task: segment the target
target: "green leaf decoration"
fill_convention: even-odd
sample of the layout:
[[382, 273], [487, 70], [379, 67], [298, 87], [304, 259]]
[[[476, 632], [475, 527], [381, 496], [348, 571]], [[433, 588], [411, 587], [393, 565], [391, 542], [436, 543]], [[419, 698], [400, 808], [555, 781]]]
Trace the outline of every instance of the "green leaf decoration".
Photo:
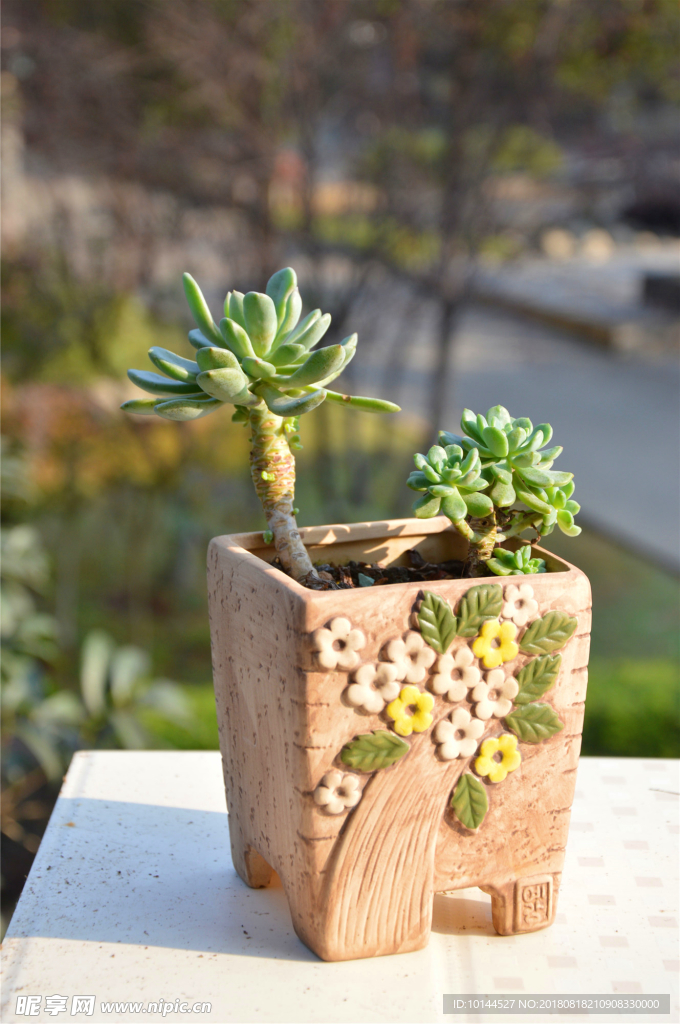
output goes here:
[[460, 602], [458, 613], [458, 636], [471, 637], [476, 635], [484, 621], [498, 618], [502, 609], [503, 599], [501, 585], [486, 584], [470, 588]]
[[563, 729], [564, 725], [551, 705], [540, 703], [532, 703], [521, 706], [505, 717], [505, 723], [522, 741], [536, 743], [548, 738]]
[[394, 763], [409, 751], [409, 744], [392, 732], [376, 730], [372, 733], [360, 735], [343, 747], [340, 756], [341, 761], [347, 766], [361, 771], [370, 772], [385, 768]]
[[575, 632], [578, 618], [569, 616], [565, 611], [553, 610], [534, 622], [526, 630], [519, 644], [521, 652], [532, 654], [546, 654], [563, 647]]
[[451, 801], [451, 805], [457, 817], [465, 827], [472, 830], [476, 829], [482, 824], [488, 809], [488, 800], [485, 786], [474, 776], [469, 772], [461, 776]]
[[554, 685], [558, 676], [562, 659], [560, 654], [546, 655], [530, 661], [518, 674], [519, 691], [514, 700], [515, 705], [526, 705], [538, 699]]
[[418, 613], [418, 619], [422, 636], [431, 647], [440, 654], [446, 653], [456, 635], [457, 629], [457, 621], [448, 602], [432, 592], [424, 591], [424, 597], [420, 605]]

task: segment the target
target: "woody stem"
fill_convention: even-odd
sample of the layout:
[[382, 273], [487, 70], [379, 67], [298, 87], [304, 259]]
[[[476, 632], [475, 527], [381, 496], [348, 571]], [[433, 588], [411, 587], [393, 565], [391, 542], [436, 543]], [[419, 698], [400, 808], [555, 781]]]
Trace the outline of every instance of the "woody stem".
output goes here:
[[250, 410], [251, 445], [250, 460], [251, 475], [256, 492], [262, 504], [269, 529], [273, 532], [275, 546], [284, 569], [289, 572], [296, 581], [318, 581], [318, 576], [301, 539], [294, 512], [295, 460], [288, 443], [284, 419], [270, 412], [263, 402]]

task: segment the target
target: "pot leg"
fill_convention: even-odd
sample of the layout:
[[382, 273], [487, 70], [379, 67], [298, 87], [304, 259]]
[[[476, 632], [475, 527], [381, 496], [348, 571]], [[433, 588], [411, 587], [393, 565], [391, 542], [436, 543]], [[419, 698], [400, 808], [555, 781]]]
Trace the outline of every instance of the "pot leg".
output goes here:
[[251, 846], [246, 842], [240, 829], [230, 814], [229, 818], [231, 851], [234, 867], [241, 878], [250, 888], [261, 888], [269, 886], [274, 873], [273, 869], [265, 859]]
[[560, 877], [560, 873], [527, 876], [486, 885], [479, 887], [492, 898], [492, 919], [494, 928], [499, 935], [511, 935], [539, 930], [552, 924], [555, 916]]

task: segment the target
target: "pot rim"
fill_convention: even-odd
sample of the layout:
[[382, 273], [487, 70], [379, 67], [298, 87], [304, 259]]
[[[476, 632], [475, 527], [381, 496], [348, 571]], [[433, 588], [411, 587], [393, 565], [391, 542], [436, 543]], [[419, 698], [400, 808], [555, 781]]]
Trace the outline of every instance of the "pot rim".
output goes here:
[[[368, 521], [356, 523], [310, 526], [300, 528], [300, 534], [305, 546], [327, 546], [331, 548], [337, 543], [395, 537], [434, 535], [445, 532], [456, 532], [449, 520], [443, 515], [426, 520], [414, 518]], [[345, 600], [355, 589], [319, 591], [306, 588], [276, 567], [272, 566], [262, 554], [271, 552], [271, 558], [277, 554], [274, 545], [265, 543], [261, 531], [216, 536], [211, 542], [223, 544], [235, 555], [239, 555], [249, 561], [266, 575], [273, 575], [277, 582], [286, 586], [295, 594], [309, 600], [337, 600], [341, 595]], [[556, 567], [543, 574], [531, 574], [532, 583], [557, 575], [564, 577], [582, 575], [582, 570], [560, 557], [536, 544], [531, 544], [532, 551]], [[475, 586], [485, 583], [508, 584], [518, 578], [490, 575], [468, 579], [427, 581], [426, 587], [435, 591], [441, 586], [448, 587], [453, 583]], [[423, 589], [424, 583], [417, 581], [389, 584], [390, 589], [416, 587]]]

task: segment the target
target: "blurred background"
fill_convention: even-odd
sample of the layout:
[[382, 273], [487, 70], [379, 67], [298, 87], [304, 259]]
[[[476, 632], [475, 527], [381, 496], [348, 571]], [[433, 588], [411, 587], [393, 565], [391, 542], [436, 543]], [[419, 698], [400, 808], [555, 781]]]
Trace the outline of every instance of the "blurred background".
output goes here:
[[559, 466], [574, 472], [584, 531], [580, 538], [549, 537], [545, 544], [588, 572], [595, 596], [591, 672], [583, 750], [590, 755], [668, 757], [680, 754], [678, 663], [678, 497], [680, 258], [680, 13], [674, 0], [93, 0], [5, 0], [2, 42], [3, 609], [3, 911], [6, 918], [18, 896], [72, 752], [80, 747], [217, 747], [203, 563], [211, 535], [266, 525], [249, 481], [246, 432], [222, 413], [188, 425], [124, 416], [117, 407], [136, 390], [126, 381], [126, 367], [146, 368], [151, 344], [190, 354], [180, 273], [192, 272], [217, 313], [227, 289], [258, 290], [281, 265], [296, 267], [306, 307], [332, 312], [331, 341], [359, 331], [359, 353], [343, 378], [344, 389], [399, 401], [404, 413], [388, 420], [323, 406], [303, 421], [297, 499], [302, 524], [407, 516], [413, 496], [404, 485], [414, 450], [425, 450], [437, 428], [456, 430], [462, 409], [504, 404], [515, 415], [551, 422], [565, 451]]

